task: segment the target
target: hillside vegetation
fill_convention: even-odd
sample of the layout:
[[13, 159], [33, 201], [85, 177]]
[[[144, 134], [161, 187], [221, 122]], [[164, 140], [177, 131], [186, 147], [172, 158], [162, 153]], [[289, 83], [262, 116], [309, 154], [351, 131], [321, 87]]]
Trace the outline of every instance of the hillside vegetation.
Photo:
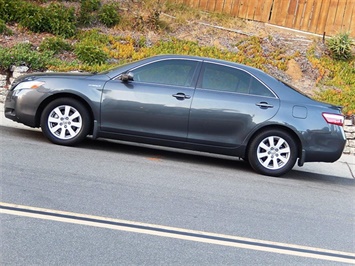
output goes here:
[[324, 42], [321, 38], [299, 36], [293, 33], [270, 29], [259, 23], [245, 21], [222, 14], [208, 13], [179, 4], [173, 4], [168, 1], [148, 0], [124, 0], [118, 1], [96, 0], [81, 0], [61, 1], [39, 0], [28, 1], [20, 0], [0, 0], [0, 72], [11, 76], [11, 65], [26, 65], [33, 71], [70, 71], [74, 70], [89, 71], [101, 71], [131, 61], [158, 54], [185, 54], [212, 57], [246, 64], [263, 70], [274, 76], [294, 85], [311, 96], [320, 100], [343, 106], [344, 115], [355, 115], [355, 62], [353, 41], [347, 33], [340, 33]]

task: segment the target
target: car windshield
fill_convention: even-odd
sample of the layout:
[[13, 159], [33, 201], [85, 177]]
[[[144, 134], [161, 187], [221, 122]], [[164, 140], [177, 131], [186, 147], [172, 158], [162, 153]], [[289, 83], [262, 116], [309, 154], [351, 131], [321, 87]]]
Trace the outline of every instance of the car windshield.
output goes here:
[[131, 62], [127, 63], [121, 64], [117, 66], [116, 64], [116, 66], [98, 73], [99, 74], [109, 75], [110, 77], [109, 73], [115, 71], [119, 68], [122, 68], [130, 65], [135, 63], [137, 62]]

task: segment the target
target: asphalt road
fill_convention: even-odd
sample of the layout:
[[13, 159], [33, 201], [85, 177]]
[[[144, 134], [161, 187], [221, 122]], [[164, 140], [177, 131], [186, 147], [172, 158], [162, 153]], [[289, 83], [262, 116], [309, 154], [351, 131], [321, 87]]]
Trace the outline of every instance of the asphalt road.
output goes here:
[[73, 148], [54, 145], [48, 142], [39, 131], [0, 126], [1, 167], [0, 240], [0, 265], [214, 265], [342, 265], [355, 264], [355, 180], [328, 170], [330, 174], [318, 173], [296, 168], [284, 178], [267, 177], [256, 174], [242, 161], [203, 156], [195, 153], [178, 153], [173, 150], [161, 150], [103, 140], [95, 141], [88, 139], [81, 146]]

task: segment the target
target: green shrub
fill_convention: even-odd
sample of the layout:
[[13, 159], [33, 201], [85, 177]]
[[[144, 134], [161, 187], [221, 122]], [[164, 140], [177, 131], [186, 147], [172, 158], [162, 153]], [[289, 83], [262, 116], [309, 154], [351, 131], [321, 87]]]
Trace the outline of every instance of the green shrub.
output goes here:
[[99, 0], [81, 0], [81, 9], [86, 11], [87, 12], [91, 12], [98, 11], [101, 5], [101, 1]]
[[75, 37], [81, 42], [87, 42], [98, 45], [104, 45], [108, 43], [109, 41], [109, 36], [104, 34], [102, 34], [97, 30], [99, 29], [90, 29], [92, 30], [82, 31], [78, 32], [77, 36]]
[[23, 0], [10, 0], [12, 1], [4, 0], [0, 0], [0, 18], [6, 22], [18, 22], [21, 17], [21, 11], [22, 7], [26, 4]]
[[101, 47], [85, 42], [83, 43], [79, 43], [75, 48], [74, 52], [78, 59], [85, 63], [89, 65], [100, 65], [104, 63], [108, 58], [107, 54], [103, 51]]
[[0, 21], [0, 34], [9, 35], [13, 35], [13, 32], [6, 26], [5, 21], [4, 22], [1, 18]]
[[75, 9], [73, 8], [67, 8], [62, 4], [54, 3], [53, 3], [48, 7], [47, 12], [47, 16], [46, 18], [49, 23], [50, 28], [49, 32], [63, 37], [65, 38], [74, 36], [76, 32], [76, 26]]
[[337, 60], [349, 60], [352, 56], [352, 49], [353, 41], [350, 37], [349, 33], [341, 33], [331, 38], [327, 41], [327, 45], [330, 51], [333, 58]]
[[45, 70], [52, 62], [53, 58], [53, 54], [47, 51], [42, 53], [34, 50], [30, 43], [21, 43], [11, 48], [5, 48], [0, 45], [0, 71], [4, 71], [8, 69], [13, 65], [24, 65], [28, 66], [31, 70], [38, 71]]
[[32, 3], [26, 3], [21, 7], [21, 14], [20, 25], [34, 32], [48, 32], [57, 35], [65, 37], [70, 37], [76, 34], [76, 25], [75, 12], [74, 8], [66, 8], [63, 4], [55, 3], [51, 3], [48, 7], [44, 7], [36, 5]]
[[46, 19], [46, 12], [45, 8], [30, 3], [26, 3], [21, 9], [22, 16], [19, 22], [21, 26], [26, 28], [31, 31], [36, 32], [47, 32], [49, 31], [49, 27], [48, 22]]
[[118, 9], [117, 4], [111, 3], [112, 4], [107, 4], [103, 5], [99, 12], [99, 21], [108, 27], [112, 27], [116, 25], [120, 22], [120, 16], [118, 13]]
[[81, 4], [80, 9], [78, 21], [81, 25], [89, 25], [95, 22], [97, 16], [96, 15], [95, 11], [98, 11], [101, 5], [101, 4], [100, 0], [81, 0]]
[[55, 54], [65, 51], [72, 51], [73, 49], [72, 45], [64, 40], [63, 38], [59, 37], [51, 37], [44, 40], [43, 40], [39, 47], [40, 51], [51, 51]]
[[108, 45], [110, 41], [109, 35], [102, 34], [96, 29], [85, 31], [79, 32], [76, 37], [79, 41], [75, 47], [74, 52], [78, 59], [84, 63], [90, 65], [100, 65], [104, 63], [108, 58], [108, 54], [104, 51], [104, 47]]

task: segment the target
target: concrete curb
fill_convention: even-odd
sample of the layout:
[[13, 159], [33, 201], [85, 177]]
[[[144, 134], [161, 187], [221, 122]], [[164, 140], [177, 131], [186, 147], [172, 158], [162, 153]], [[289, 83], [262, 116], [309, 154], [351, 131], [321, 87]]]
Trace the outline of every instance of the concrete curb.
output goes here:
[[[343, 154], [339, 160], [333, 163], [325, 163], [317, 162], [307, 163], [302, 167], [295, 166], [293, 170], [296, 170], [314, 173], [320, 174], [337, 176], [346, 178], [355, 179], [355, 156], [353, 155]], [[0, 126], [16, 128], [28, 130], [33, 130], [40, 131], [40, 129], [31, 128], [19, 123], [17, 123], [8, 119], [4, 117], [4, 104], [0, 102]]]

